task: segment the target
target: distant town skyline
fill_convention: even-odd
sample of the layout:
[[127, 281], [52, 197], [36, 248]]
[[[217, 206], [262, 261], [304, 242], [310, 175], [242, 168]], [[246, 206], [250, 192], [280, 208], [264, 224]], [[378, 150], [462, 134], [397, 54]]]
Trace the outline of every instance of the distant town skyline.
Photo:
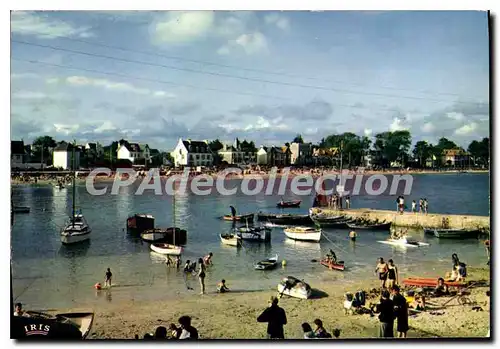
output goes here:
[[11, 139], [23, 139], [28, 143], [38, 136], [49, 135], [58, 140], [97, 141], [105, 145], [122, 138], [161, 149], [172, 149], [180, 137], [184, 138], [232, 141], [237, 137], [268, 145], [290, 142], [299, 133], [306, 142], [317, 142], [330, 134], [348, 132], [371, 136], [379, 132], [409, 129], [415, 141], [426, 140], [433, 143], [446, 136], [465, 148], [473, 140], [489, 136], [489, 53], [487, 13], [478, 11], [404, 12], [278, 12], [274, 11], [202, 12], [39, 12], [13, 11], [11, 17], [12, 58], [11, 63]]

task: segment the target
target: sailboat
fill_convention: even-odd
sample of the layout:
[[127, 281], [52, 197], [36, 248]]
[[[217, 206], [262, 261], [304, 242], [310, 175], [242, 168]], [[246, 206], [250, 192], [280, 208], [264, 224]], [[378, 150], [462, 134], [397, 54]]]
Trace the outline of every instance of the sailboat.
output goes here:
[[152, 243], [150, 246], [151, 250], [157, 253], [165, 255], [171, 255], [178, 256], [182, 254], [183, 250], [184, 249], [180, 246], [175, 245], [176, 228], [175, 227], [175, 192], [172, 197], [173, 199], [173, 244], [161, 243]]
[[72, 214], [66, 226], [62, 230], [60, 234], [61, 236], [61, 242], [64, 244], [72, 244], [88, 240], [90, 237], [91, 229], [82, 213], [76, 211], [76, 187], [75, 183], [76, 179], [75, 162], [75, 149], [76, 145], [73, 143], [72, 160], [73, 173], [72, 188]]

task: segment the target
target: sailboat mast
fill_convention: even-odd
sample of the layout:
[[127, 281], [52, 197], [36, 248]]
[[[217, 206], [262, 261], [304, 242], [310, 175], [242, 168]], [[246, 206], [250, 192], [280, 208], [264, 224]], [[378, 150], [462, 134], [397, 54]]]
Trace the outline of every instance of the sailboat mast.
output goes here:
[[76, 180], [75, 161], [75, 152], [76, 142], [73, 143], [72, 156], [72, 168], [73, 172], [72, 189], [72, 193], [73, 197], [72, 202], [72, 224], [74, 227], [75, 223], [76, 203], [75, 201], [76, 199]]
[[176, 222], [175, 218], [176, 214], [175, 209], [175, 192], [174, 190], [173, 197], [173, 230], [173, 244], [175, 247], [175, 243], [176, 227]]

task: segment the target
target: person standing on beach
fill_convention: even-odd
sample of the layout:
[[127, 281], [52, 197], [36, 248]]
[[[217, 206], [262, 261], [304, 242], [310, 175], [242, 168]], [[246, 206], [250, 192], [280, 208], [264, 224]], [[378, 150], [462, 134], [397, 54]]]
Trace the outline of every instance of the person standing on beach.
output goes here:
[[415, 213], [417, 212], [416, 206], [416, 202], [414, 199], [412, 202], [412, 212]]
[[350, 209], [350, 196], [347, 196], [345, 200], [346, 204], [346, 209]]
[[108, 269], [107, 267], [107, 270], [105, 274], [105, 287], [111, 287], [112, 274], [109, 267]]
[[422, 213], [423, 213], [423, 200], [421, 197], [419, 200], [419, 212]]
[[268, 322], [267, 331], [268, 339], [284, 339], [284, 330], [283, 326], [287, 324], [287, 320], [285, 310], [278, 306], [278, 298], [274, 297], [271, 297], [268, 308], [267, 308], [258, 316], [257, 321], [260, 322]]
[[402, 295], [401, 295], [399, 287], [395, 284], [392, 288], [393, 299], [395, 314], [397, 321], [397, 327], [396, 329], [398, 333], [398, 338], [407, 338], [407, 332], [409, 328], [408, 323], [408, 308], [406, 298]]
[[387, 277], [388, 268], [387, 265], [382, 257], [380, 257], [375, 271], [378, 275], [381, 283], [381, 288], [383, 289], [385, 288], [385, 284]]
[[387, 269], [387, 276], [386, 287], [391, 290], [393, 286], [398, 284], [398, 270], [394, 263], [392, 259], [391, 258], [388, 262]]
[[204, 263], [202, 258], [199, 258], [198, 262], [199, 266], [199, 271], [198, 275], [201, 289], [200, 294], [204, 294], [205, 292], [205, 279], [206, 275], [205, 270], [206, 272], [206, 267]]
[[424, 208], [425, 215], [426, 214], [428, 214], [428, 202], [426, 198], [425, 197], [423, 202]]
[[376, 307], [379, 314], [378, 318], [380, 322], [379, 335], [380, 338], [394, 338], [394, 305], [393, 301], [389, 298], [390, 296], [389, 291], [383, 290], [381, 294], [381, 299], [380, 303]]

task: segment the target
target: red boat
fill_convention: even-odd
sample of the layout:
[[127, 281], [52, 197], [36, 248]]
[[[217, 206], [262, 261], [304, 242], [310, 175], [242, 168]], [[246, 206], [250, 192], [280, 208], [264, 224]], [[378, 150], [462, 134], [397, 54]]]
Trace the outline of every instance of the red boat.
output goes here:
[[277, 207], [280, 208], [296, 208], [300, 207], [301, 201], [302, 200], [296, 200], [294, 201], [281, 201], [277, 203]]
[[335, 264], [331, 259], [325, 258], [323, 258], [320, 262], [320, 264], [325, 265], [323, 266], [327, 267], [332, 270], [344, 271], [345, 268], [344, 261], [337, 261]]
[[[403, 284], [408, 286], [429, 287], [433, 287], [437, 286], [437, 282], [438, 278], [432, 278], [414, 277], [411, 277], [403, 279]], [[465, 287], [467, 286], [465, 282], [455, 281], [447, 281], [443, 282], [449, 287]]]
[[154, 216], [145, 214], [136, 214], [132, 216], [127, 218], [127, 228], [137, 230], [141, 232], [145, 230], [154, 229], [155, 220]]

